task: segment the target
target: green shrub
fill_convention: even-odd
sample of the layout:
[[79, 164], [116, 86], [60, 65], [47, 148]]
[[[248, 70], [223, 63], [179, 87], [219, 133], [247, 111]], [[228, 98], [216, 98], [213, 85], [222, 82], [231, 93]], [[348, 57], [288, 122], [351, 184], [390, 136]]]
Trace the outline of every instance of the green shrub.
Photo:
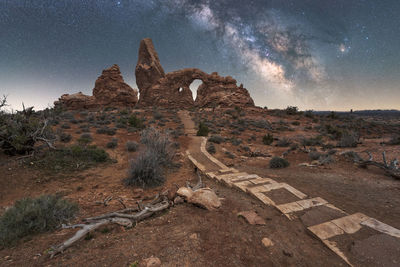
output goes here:
[[273, 142], [273, 135], [269, 133], [265, 135], [264, 135], [262, 140], [264, 145], [271, 145]]
[[128, 122], [129, 126], [134, 127], [139, 129], [143, 129], [144, 128], [144, 124], [142, 119], [136, 117], [136, 115], [133, 115], [128, 118]]
[[298, 121], [294, 121], [293, 120], [292, 125], [297, 126], [301, 125], [300, 124], [300, 122]]
[[204, 122], [200, 122], [198, 127], [197, 136], [208, 136], [209, 130], [209, 129], [205, 124]]
[[133, 141], [129, 141], [126, 143], [126, 147], [127, 151], [132, 152], [138, 151], [137, 150], [139, 146], [139, 145], [137, 142]]
[[289, 162], [286, 159], [278, 157], [277, 158], [276, 156], [271, 159], [269, 164], [270, 168], [285, 168], [289, 166]]
[[78, 206], [58, 196], [50, 195], [44, 195], [35, 199], [27, 198], [16, 201], [15, 205], [6, 211], [0, 218], [0, 247], [5, 247], [13, 245], [20, 239], [27, 236], [53, 230], [57, 228], [63, 223], [65, 223], [72, 219], [78, 210]]
[[46, 152], [36, 156], [32, 161], [33, 164], [28, 165], [39, 168], [42, 170], [48, 170], [53, 172], [64, 171], [82, 170], [95, 165], [99, 163], [103, 163], [110, 160], [109, 155], [102, 149], [98, 148], [95, 146], [87, 146], [83, 147], [78, 145], [73, 145], [73, 146], [61, 148], [54, 150], [50, 150]]
[[93, 140], [92, 135], [91, 137], [90, 133], [83, 133], [78, 140], [77, 140], [79, 144], [84, 145], [86, 145], [92, 142]]

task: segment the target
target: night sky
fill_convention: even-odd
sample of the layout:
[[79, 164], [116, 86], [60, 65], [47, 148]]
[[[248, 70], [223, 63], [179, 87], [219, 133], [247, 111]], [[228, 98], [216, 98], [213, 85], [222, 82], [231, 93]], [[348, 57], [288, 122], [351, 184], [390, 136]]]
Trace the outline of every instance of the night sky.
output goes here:
[[0, 94], [6, 94], [12, 107], [20, 110], [22, 101], [27, 106], [33, 105], [37, 109], [45, 108], [64, 93], [82, 92], [90, 95], [96, 79], [104, 68], [118, 64], [127, 83], [136, 88], [134, 72], [140, 39], [151, 37], [166, 72], [189, 67], [199, 68], [208, 73], [216, 71], [221, 75], [230, 75], [247, 88], [258, 106], [273, 108], [284, 108], [289, 105], [297, 106], [301, 109], [328, 110], [373, 109], [400, 109], [400, 0], [266, 0], [262, 1], [216, 0], [212, 1], [168, 0], [89, 0], [0, 0]]

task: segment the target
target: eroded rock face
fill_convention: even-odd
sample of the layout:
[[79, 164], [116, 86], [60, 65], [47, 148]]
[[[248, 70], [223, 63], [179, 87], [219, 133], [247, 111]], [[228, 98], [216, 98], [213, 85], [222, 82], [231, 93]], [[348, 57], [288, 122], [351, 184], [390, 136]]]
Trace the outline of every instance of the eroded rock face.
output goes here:
[[[216, 73], [208, 74], [196, 68], [189, 68], [176, 71], [165, 74], [153, 45], [151, 39], [147, 38], [142, 40], [140, 45], [138, 62], [135, 71], [137, 84], [139, 89], [140, 95], [139, 106], [158, 106], [180, 108], [189, 108], [194, 106], [203, 107], [224, 107], [239, 106], [243, 107], [255, 105], [247, 90], [241, 85], [239, 88], [236, 84], [236, 80], [229, 76], [225, 77], [221, 77]], [[189, 87], [194, 80], [198, 79], [203, 82], [198, 89], [196, 101], [193, 100], [192, 93]]]
[[136, 105], [138, 101], [138, 93], [125, 83], [119, 69], [118, 65], [113, 65], [111, 68], [105, 69], [95, 82], [95, 86], [93, 90], [93, 96], [84, 95], [84, 94], [80, 92], [75, 94], [65, 94], [60, 97], [58, 101], [54, 102], [54, 105], [68, 109], [73, 109], [77, 110], [82, 109], [86, 109], [99, 108], [107, 106], [118, 107], [132, 107]]
[[55, 107], [63, 107], [69, 109], [86, 109], [91, 108], [95, 106], [95, 100], [93, 96], [89, 96], [82, 93], [83, 92], [77, 92], [79, 93], [71, 94], [65, 94], [61, 96], [58, 100], [54, 102]]
[[138, 86], [140, 94], [140, 102], [144, 105], [149, 105], [148, 101], [151, 101], [151, 92], [150, 95], [147, 89], [156, 84], [158, 80], [164, 77], [165, 75], [164, 69], [162, 67], [156, 51], [150, 38], [144, 38], [140, 43], [138, 58], [138, 61], [135, 70], [136, 82]]
[[137, 91], [133, 90], [129, 85], [125, 83], [122, 76], [118, 65], [114, 64], [111, 68], [105, 69], [95, 82], [95, 86], [93, 90], [93, 95], [98, 105], [108, 106], [111, 105], [116, 106], [120, 106], [133, 107], [138, 101]]

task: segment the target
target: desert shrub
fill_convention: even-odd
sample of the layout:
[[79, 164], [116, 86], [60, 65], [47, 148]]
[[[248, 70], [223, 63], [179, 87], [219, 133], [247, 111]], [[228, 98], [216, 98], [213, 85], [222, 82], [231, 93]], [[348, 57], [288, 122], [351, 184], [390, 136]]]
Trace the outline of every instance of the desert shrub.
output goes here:
[[237, 146], [241, 144], [242, 142], [243, 141], [239, 138], [232, 138], [231, 141], [232, 145]]
[[308, 110], [304, 112], [304, 116], [308, 118], [313, 118], [314, 116], [313, 111], [312, 110]]
[[53, 230], [59, 227], [63, 223], [70, 221], [78, 211], [78, 206], [58, 196], [50, 195], [44, 195], [36, 199], [26, 198], [15, 202], [14, 206], [7, 210], [0, 218], [0, 247], [5, 247], [13, 245], [20, 239], [27, 236]]
[[358, 137], [355, 133], [346, 133], [342, 135], [338, 143], [337, 144], [338, 147], [357, 147], [359, 138]]
[[294, 106], [288, 106], [285, 110], [286, 114], [289, 115], [296, 115], [298, 112], [298, 107]]
[[36, 167], [42, 170], [48, 170], [53, 172], [64, 171], [82, 170], [95, 165], [99, 163], [103, 163], [110, 160], [109, 155], [102, 149], [98, 148], [95, 146], [84, 146], [74, 145], [69, 147], [59, 148], [54, 150], [50, 150], [36, 156], [32, 161], [33, 164], [28, 165], [31, 166]]
[[61, 128], [64, 129], [70, 129], [71, 128], [69, 124], [65, 123], [61, 125]]
[[225, 141], [226, 140], [222, 137], [218, 135], [213, 135], [207, 140], [210, 142], [214, 143], [219, 144]]
[[128, 118], [128, 122], [129, 126], [134, 127], [139, 129], [143, 129], [144, 127], [143, 119], [138, 118], [134, 113], [133, 115], [132, 115]]
[[269, 133], [265, 135], [264, 135], [262, 140], [264, 145], [271, 145], [273, 142], [273, 135]]
[[117, 147], [118, 145], [118, 139], [116, 138], [112, 138], [112, 140], [106, 144], [106, 147], [109, 148], [113, 149]]
[[71, 141], [72, 137], [70, 134], [65, 133], [61, 133], [59, 137], [59, 140], [62, 142], [67, 143]]
[[228, 158], [233, 159], [235, 158], [235, 155], [229, 151], [225, 151], [225, 154]]
[[156, 110], [155, 112], [154, 110], [153, 117], [155, 120], [159, 120], [163, 118], [163, 116], [160, 112]]
[[297, 126], [301, 125], [300, 124], [300, 122], [298, 121], [294, 121], [293, 120], [292, 125]]
[[400, 145], [400, 135], [395, 135], [391, 137], [391, 138], [387, 143], [387, 144], [392, 145]]
[[172, 146], [172, 143], [169, 138], [168, 134], [159, 131], [152, 127], [142, 130], [141, 135], [140, 142], [146, 146], [148, 150], [152, 150], [159, 157], [158, 161], [161, 165], [165, 166], [171, 164], [174, 156], [174, 150]]
[[249, 123], [250, 124], [255, 127], [258, 128], [263, 129], [272, 130], [272, 127], [270, 123], [266, 120], [256, 120], [254, 121], [250, 120]]
[[330, 136], [331, 134], [331, 138], [336, 140], [340, 140], [340, 139], [343, 135], [343, 131], [340, 129], [336, 127], [329, 124], [325, 125], [325, 130]]
[[93, 139], [90, 133], [83, 133], [77, 141], [78, 141], [78, 143], [82, 145], [86, 145], [92, 142], [93, 140]]
[[314, 146], [321, 145], [323, 144], [322, 137], [323, 136], [315, 136], [317, 137], [303, 138], [302, 137], [301, 142], [302, 146]]
[[312, 160], [319, 160], [322, 155], [322, 153], [315, 151], [311, 151], [309, 154], [309, 158]]
[[114, 128], [103, 127], [98, 129], [97, 129], [96, 133], [101, 134], [106, 134], [111, 136], [116, 134], [116, 129]]
[[285, 138], [280, 139], [276, 142], [276, 146], [281, 147], [287, 147], [291, 145], [291, 140], [287, 138], [283, 137]]
[[269, 163], [270, 168], [285, 168], [289, 166], [289, 162], [286, 159], [278, 157], [277, 158], [276, 156], [272, 158]]
[[209, 129], [205, 124], [204, 122], [200, 122], [198, 127], [197, 136], [208, 136], [209, 130]]
[[75, 119], [72, 119], [68, 121], [73, 124], [77, 124], [78, 122], [79, 121]]
[[162, 172], [162, 168], [159, 162], [159, 154], [152, 150], [148, 150], [143, 153], [139, 154], [138, 157], [131, 161], [130, 166], [128, 173], [128, 177], [124, 181], [125, 184], [131, 186], [137, 186], [145, 188], [159, 186], [163, 184], [165, 180], [164, 176]]
[[[51, 144], [56, 140], [56, 138], [46, 120], [42, 115], [36, 114], [32, 107], [25, 110], [24, 111], [10, 114], [6, 114], [0, 110], [0, 147], [5, 153], [10, 155], [21, 154], [25, 154], [31, 152], [31, 151], [40, 149], [42, 147], [34, 146], [38, 143]], [[47, 139], [47, 142], [43, 141]]]
[[213, 143], [209, 143], [208, 141], [206, 148], [207, 152], [211, 154], [215, 154], [216, 153], [216, 149]]
[[64, 112], [60, 114], [61, 118], [66, 119], [64, 120], [69, 120], [74, 119], [74, 114], [70, 112]]
[[137, 150], [139, 146], [139, 144], [137, 142], [133, 141], [127, 141], [126, 146], [127, 151], [132, 152], [138, 151]]

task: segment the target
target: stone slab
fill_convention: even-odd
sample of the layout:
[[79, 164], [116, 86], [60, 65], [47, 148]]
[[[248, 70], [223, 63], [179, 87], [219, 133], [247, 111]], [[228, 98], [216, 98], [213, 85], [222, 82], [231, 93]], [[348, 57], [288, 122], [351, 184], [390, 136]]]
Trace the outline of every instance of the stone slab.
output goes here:
[[339, 227], [335, 224], [331, 222], [327, 222], [317, 225], [308, 227], [308, 229], [320, 239], [323, 240], [325, 240], [338, 235], [344, 234], [344, 231]]
[[391, 226], [381, 222], [373, 218], [370, 218], [362, 222], [361, 223], [361, 224], [369, 227], [374, 229], [375, 230], [389, 235], [398, 238], [400, 238], [400, 230]]

